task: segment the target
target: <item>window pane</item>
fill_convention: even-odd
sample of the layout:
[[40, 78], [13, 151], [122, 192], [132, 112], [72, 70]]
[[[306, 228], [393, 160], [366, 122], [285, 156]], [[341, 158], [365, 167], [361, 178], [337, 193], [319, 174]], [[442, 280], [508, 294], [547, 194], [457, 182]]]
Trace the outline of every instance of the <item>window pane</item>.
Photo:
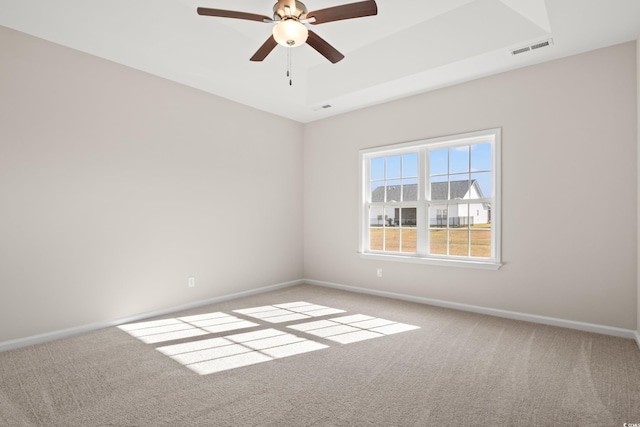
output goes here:
[[471, 229], [471, 256], [488, 258], [491, 257], [491, 229], [486, 225], [483, 227], [478, 229], [474, 228]]
[[446, 176], [439, 177], [433, 177], [431, 180], [431, 200], [448, 200], [449, 188], [449, 184]]
[[400, 228], [390, 227], [392, 228], [386, 228], [384, 233], [385, 251], [389, 251], [398, 252], [400, 249]]
[[410, 154], [406, 154], [402, 156], [402, 177], [406, 178], [409, 177], [418, 177], [418, 153], [412, 153]]
[[417, 178], [411, 178], [402, 180], [403, 190], [402, 192], [403, 196], [402, 201], [418, 201], [418, 185]]
[[472, 173], [471, 176], [472, 181], [476, 181], [480, 189], [481, 195], [471, 197], [482, 197], [489, 198], [493, 196], [492, 191], [492, 172], [482, 172], [480, 173]]
[[460, 204], [456, 205], [448, 205], [449, 219], [449, 255], [458, 256], [468, 256], [469, 252], [469, 231], [468, 227], [469, 221], [469, 205], [465, 204]]
[[469, 226], [481, 226], [486, 225], [490, 223], [490, 213], [489, 204], [485, 203], [473, 203], [469, 205]]
[[491, 143], [487, 143], [483, 144], [479, 144], [471, 146], [471, 171], [488, 171], [492, 170], [492, 158]]
[[459, 227], [460, 225], [459, 221], [460, 217], [459, 213], [460, 205], [450, 205], [449, 204], [447, 214], [448, 212], [448, 226], [451, 227]]
[[449, 217], [449, 228], [455, 228], [466, 227], [470, 224], [469, 213], [469, 205], [464, 204], [449, 205], [448, 209]]
[[468, 256], [469, 246], [468, 247], [469, 231], [467, 228], [455, 228], [449, 230], [449, 255], [456, 256]]
[[389, 208], [385, 208], [385, 226], [388, 227], [392, 227], [398, 225], [399, 209], [400, 208], [393, 208], [387, 207]]
[[371, 159], [370, 168], [370, 180], [379, 180], [384, 179], [384, 157], [377, 158]]
[[407, 227], [411, 226], [412, 227], [416, 225], [416, 219], [417, 209], [415, 208], [402, 208], [401, 211], [401, 224], [403, 227]]
[[369, 250], [383, 251], [383, 237], [384, 229], [380, 227], [380, 228], [376, 227], [372, 227], [369, 231], [370, 231], [369, 239], [370, 245]]
[[386, 202], [401, 202], [401, 180], [392, 180], [387, 182], [386, 189]]
[[384, 202], [384, 192], [385, 190], [384, 185], [384, 181], [374, 181], [376, 182], [371, 182], [371, 202]]
[[441, 229], [430, 229], [429, 233], [430, 235], [430, 254], [439, 255], [447, 255], [447, 235], [448, 231], [445, 227]]
[[448, 214], [447, 205], [432, 205], [429, 209], [429, 223], [430, 221], [429, 230], [429, 252], [432, 254], [443, 255], [447, 255], [447, 222]]
[[429, 209], [429, 213], [430, 227], [441, 228], [447, 228], [448, 209], [446, 204], [441, 205], [432, 205]]
[[386, 158], [386, 179], [395, 178], [401, 178], [401, 156], [391, 156]]
[[461, 147], [454, 147], [449, 150], [449, 172], [450, 174], [454, 173], [469, 172], [469, 146], [463, 146]]
[[370, 226], [373, 227], [382, 227], [384, 224], [384, 218], [383, 209], [379, 207], [375, 207], [370, 209]]
[[444, 149], [440, 150], [434, 150], [429, 152], [429, 161], [430, 175], [442, 175], [448, 173], [448, 149]]
[[459, 174], [455, 175], [451, 175], [450, 178], [451, 181], [449, 187], [450, 188], [449, 195], [449, 200], [452, 200], [469, 198], [469, 188], [470, 190], [469, 175], [467, 174]]
[[369, 219], [369, 250], [383, 250], [384, 216], [384, 212], [383, 208], [378, 207], [370, 208]]
[[417, 233], [415, 227], [411, 227], [407, 228], [401, 228], [402, 245], [401, 252], [410, 253], [415, 253], [417, 249]]

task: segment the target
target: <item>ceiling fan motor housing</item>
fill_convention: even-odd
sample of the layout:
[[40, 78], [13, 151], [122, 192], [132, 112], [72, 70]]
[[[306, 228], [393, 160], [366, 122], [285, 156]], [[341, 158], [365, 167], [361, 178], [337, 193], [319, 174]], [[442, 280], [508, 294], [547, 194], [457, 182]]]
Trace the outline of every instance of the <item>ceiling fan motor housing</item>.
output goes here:
[[277, 21], [285, 19], [295, 19], [297, 20], [304, 19], [308, 11], [306, 7], [302, 2], [291, 0], [280, 0], [273, 6], [273, 19]]

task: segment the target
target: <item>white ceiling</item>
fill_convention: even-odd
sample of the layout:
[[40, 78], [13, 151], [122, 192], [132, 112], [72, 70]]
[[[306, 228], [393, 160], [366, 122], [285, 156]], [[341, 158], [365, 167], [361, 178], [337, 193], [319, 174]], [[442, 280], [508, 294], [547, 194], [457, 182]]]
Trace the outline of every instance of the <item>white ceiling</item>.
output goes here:
[[[378, 16], [335, 22], [310, 27], [346, 56], [340, 63], [332, 64], [307, 45], [291, 49], [293, 86], [287, 79], [287, 48], [279, 46], [261, 63], [250, 62], [249, 58], [271, 34], [271, 24], [196, 15], [197, 6], [248, 12], [271, 16], [275, 0], [0, 0], [0, 25], [14, 29], [304, 123], [394, 99], [509, 70], [636, 39], [640, 34], [640, 0], [377, 0]], [[305, 0], [310, 11], [359, 0]], [[511, 50], [549, 39], [554, 40], [552, 46], [513, 56]]]

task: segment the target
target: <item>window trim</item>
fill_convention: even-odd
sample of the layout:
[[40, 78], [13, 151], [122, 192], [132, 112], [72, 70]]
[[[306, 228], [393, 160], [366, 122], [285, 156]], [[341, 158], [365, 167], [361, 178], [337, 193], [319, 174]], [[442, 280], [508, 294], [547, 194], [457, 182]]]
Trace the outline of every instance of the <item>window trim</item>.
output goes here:
[[[502, 266], [501, 253], [501, 127], [434, 138], [423, 139], [396, 144], [373, 147], [359, 150], [359, 219], [358, 236], [359, 240], [358, 255], [363, 259], [404, 262], [435, 265], [497, 270]], [[492, 227], [492, 247], [493, 257], [489, 259], [433, 255], [420, 253], [420, 248], [426, 248], [428, 238], [424, 228], [418, 234], [418, 254], [383, 252], [372, 252], [367, 249], [368, 239], [368, 200], [369, 158], [403, 154], [412, 149], [429, 151], [440, 147], [455, 145], [471, 145], [477, 142], [483, 142], [490, 136], [493, 140], [492, 158], [493, 176], [492, 188], [493, 192], [491, 211]], [[424, 188], [428, 181], [424, 175], [428, 173], [428, 155], [419, 155], [419, 173], [418, 185], [417, 218], [428, 223], [429, 219], [428, 208], [430, 204], [448, 204], [449, 200], [428, 201], [430, 189]]]

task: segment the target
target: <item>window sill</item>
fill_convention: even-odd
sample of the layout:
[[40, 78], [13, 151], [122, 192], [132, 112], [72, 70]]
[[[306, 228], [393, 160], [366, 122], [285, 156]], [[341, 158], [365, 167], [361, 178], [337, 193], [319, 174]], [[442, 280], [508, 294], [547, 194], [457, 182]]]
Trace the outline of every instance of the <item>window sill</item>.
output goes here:
[[491, 270], [497, 270], [503, 265], [501, 263], [490, 261], [480, 261], [468, 260], [450, 259], [430, 258], [402, 255], [396, 255], [377, 253], [358, 253], [359, 257], [363, 259], [383, 261], [402, 262], [421, 264], [452, 267]]

